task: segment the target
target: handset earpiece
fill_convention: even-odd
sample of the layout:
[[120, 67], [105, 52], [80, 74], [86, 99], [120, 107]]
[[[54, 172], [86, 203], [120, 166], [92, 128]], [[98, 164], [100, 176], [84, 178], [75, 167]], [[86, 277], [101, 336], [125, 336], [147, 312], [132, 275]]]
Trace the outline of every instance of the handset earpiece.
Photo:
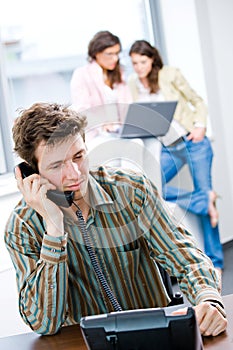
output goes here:
[[[49, 190], [47, 193], [47, 197], [59, 206], [67, 208], [71, 206], [73, 202], [74, 194], [72, 191], [67, 191], [63, 192], [55, 190]], [[16, 166], [18, 166], [20, 168], [23, 179], [37, 172], [28, 164], [26, 162], [22, 162]]]

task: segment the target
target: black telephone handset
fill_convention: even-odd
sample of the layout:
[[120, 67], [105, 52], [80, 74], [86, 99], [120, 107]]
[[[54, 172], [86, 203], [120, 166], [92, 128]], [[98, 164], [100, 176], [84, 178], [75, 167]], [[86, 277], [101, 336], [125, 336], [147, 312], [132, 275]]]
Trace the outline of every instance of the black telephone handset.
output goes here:
[[[73, 202], [74, 193], [71, 191], [67, 191], [63, 192], [55, 190], [49, 190], [47, 193], [47, 197], [59, 206], [61, 206], [67, 208], [71, 206]], [[25, 178], [35, 173], [35, 172], [31, 167], [30, 165], [25, 162], [23, 162], [17, 165], [17, 167], [19, 167], [21, 171], [22, 177]]]

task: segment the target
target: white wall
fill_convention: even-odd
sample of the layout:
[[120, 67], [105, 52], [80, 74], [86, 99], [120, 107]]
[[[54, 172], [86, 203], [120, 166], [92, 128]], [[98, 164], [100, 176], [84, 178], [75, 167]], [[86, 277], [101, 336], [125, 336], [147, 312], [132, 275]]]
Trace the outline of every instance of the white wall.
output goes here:
[[206, 100], [206, 92], [200, 44], [197, 21], [195, 11], [195, 5], [194, 0], [160, 0], [162, 13], [165, 44], [167, 52], [168, 64], [180, 68], [185, 76], [191, 84], [194, 89]]
[[233, 0], [160, 0], [164, 26], [166, 44], [169, 64], [174, 65], [180, 68], [192, 86], [204, 99], [208, 103], [209, 113], [208, 133], [213, 139], [213, 147], [215, 155], [213, 166], [213, 181], [214, 189], [221, 195], [222, 199], [218, 201], [218, 207], [220, 215], [220, 228], [221, 240], [223, 243], [233, 239], [233, 231], [231, 228], [231, 220], [233, 205], [233, 182], [232, 145], [233, 119], [231, 116], [232, 112], [232, 94], [233, 70], [232, 66], [233, 58], [233, 47], [232, 43], [233, 25], [232, 17], [233, 13]]
[[232, 95], [233, 69], [232, 65], [233, 59], [233, 47], [232, 43], [233, 25], [232, 17], [233, 15], [233, 0], [196, 0], [196, 8], [201, 42], [206, 84], [214, 138], [214, 149], [215, 153], [214, 174], [215, 187], [222, 196], [222, 200], [219, 201], [219, 208], [221, 216], [221, 230], [223, 239], [228, 240], [233, 238], [232, 222], [233, 206], [233, 191], [232, 136], [233, 132], [232, 103]]

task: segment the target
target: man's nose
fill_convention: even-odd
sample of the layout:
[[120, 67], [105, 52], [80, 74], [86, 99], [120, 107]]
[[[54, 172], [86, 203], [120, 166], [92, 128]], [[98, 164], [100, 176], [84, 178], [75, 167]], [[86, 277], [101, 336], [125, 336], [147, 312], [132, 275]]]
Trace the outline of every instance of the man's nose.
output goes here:
[[77, 164], [74, 162], [68, 162], [65, 166], [65, 176], [68, 178], [73, 178], [78, 176], [76, 175], [80, 175], [81, 172], [80, 171], [78, 164]]

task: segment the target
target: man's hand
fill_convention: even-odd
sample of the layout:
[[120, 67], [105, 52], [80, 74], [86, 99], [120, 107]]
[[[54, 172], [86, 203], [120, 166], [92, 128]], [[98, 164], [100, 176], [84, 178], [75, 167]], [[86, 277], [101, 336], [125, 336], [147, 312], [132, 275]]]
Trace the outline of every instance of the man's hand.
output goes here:
[[189, 134], [187, 137], [187, 140], [192, 140], [193, 143], [202, 141], [205, 136], [206, 132], [206, 128], [200, 127], [195, 127]]
[[46, 196], [48, 190], [54, 190], [57, 188], [47, 180], [36, 173], [27, 177], [23, 179], [20, 170], [17, 166], [15, 169], [15, 177], [17, 182], [17, 186], [24, 198], [27, 204], [42, 216], [45, 221], [48, 235], [56, 236], [60, 236], [64, 234], [63, 221], [63, 214], [61, 210], [55, 203], [48, 199], [47, 194]]
[[194, 307], [194, 308], [196, 315], [197, 321], [199, 325], [200, 329], [202, 335], [207, 336], [216, 336], [226, 330], [227, 324], [227, 320], [221, 313], [218, 309], [218, 308], [214, 306], [209, 302], [204, 302]]
[[[196, 317], [200, 330], [201, 334], [204, 336], [216, 336], [226, 330], [227, 324], [227, 320], [221, 313], [218, 309], [209, 302], [202, 302], [202, 303], [194, 307], [193, 307], [195, 311]], [[179, 315], [186, 314], [187, 312], [187, 307], [176, 310], [171, 314], [174, 315]]]

